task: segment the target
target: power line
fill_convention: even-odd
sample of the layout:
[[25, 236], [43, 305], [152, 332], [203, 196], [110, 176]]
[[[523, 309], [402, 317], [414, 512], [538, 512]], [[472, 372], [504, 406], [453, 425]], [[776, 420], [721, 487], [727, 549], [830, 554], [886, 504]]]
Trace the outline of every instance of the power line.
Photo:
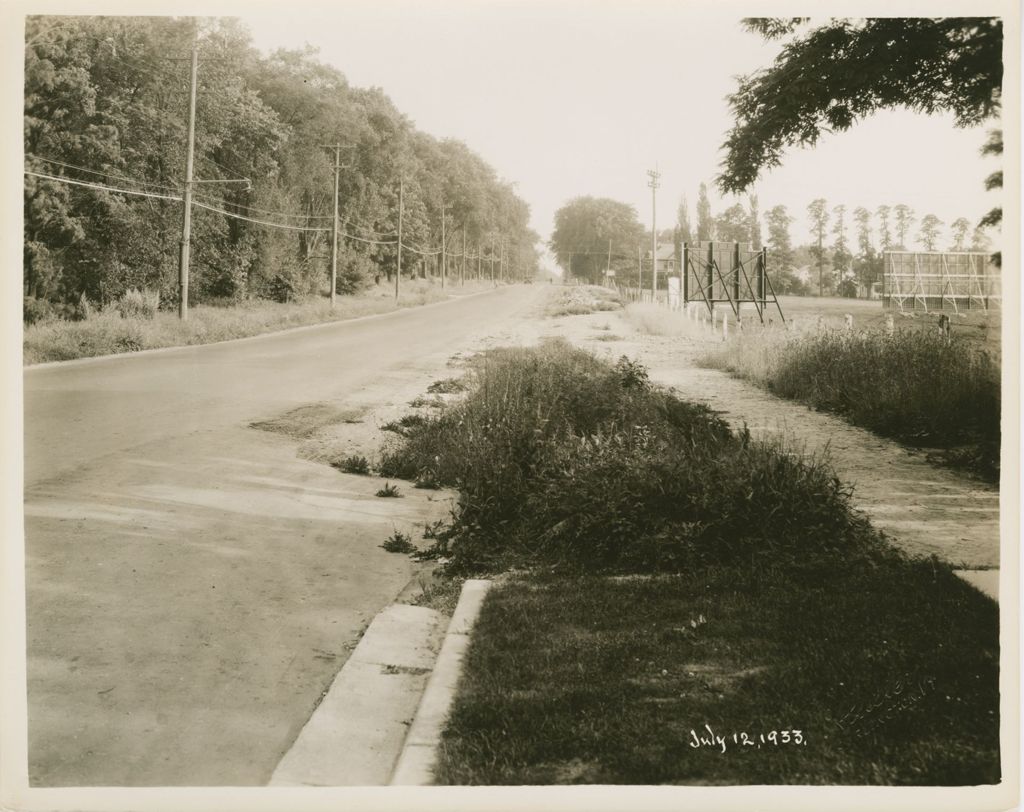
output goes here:
[[178, 201], [182, 200], [182, 196], [174, 196], [142, 191], [125, 189], [81, 181], [73, 180], [66, 177], [49, 175], [28, 170], [24, 170], [24, 174], [29, 175], [67, 184], [132, 195]]
[[140, 180], [124, 176], [120, 176], [109, 172], [94, 170], [38, 155], [27, 154], [26, 157], [63, 167], [99, 176], [116, 180], [120, 180], [144, 186], [174, 191], [178, 191], [177, 187], [167, 185], [149, 181]]
[[326, 227], [297, 226], [286, 224], [274, 223], [244, 216], [239, 214], [233, 213], [207, 204], [197, 200], [192, 201], [195, 206], [212, 211], [226, 216], [260, 225], [298, 231], [315, 232], [329, 231], [330, 229]]

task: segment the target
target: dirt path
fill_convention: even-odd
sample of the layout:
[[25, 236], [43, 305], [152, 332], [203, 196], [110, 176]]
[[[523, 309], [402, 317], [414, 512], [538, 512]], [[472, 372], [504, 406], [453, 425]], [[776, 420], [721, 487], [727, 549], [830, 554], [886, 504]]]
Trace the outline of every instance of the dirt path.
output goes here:
[[[720, 371], [699, 368], [694, 361], [713, 344], [714, 338], [639, 334], [619, 312], [548, 319], [537, 335], [560, 335], [600, 355], [612, 358], [627, 355], [647, 364], [653, 381], [675, 388], [682, 397], [707, 403], [738, 428], [745, 424], [757, 435], [781, 435], [809, 454], [826, 450], [839, 477], [854, 488], [854, 504], [901, 547], [914, 554], [935, 554], [963, 570], [990, 571], [999, 567], [999, 489], [928, 463], [923, 454], [849, 424], [838, 418], [783, 399]], [[997, 572], [968, 576], [984, 588], [996, 583]]]

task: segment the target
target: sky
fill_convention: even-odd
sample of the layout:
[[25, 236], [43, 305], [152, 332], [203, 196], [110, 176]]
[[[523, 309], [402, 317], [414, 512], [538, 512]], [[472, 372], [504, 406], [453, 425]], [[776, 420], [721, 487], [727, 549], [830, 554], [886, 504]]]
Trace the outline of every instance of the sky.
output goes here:
[[[547, 240], [557, 208], [580, 194], [608, 197], [634, 205], [642, 224], [650, 228], [652, 209], [647, 169], [660, 170], [656, 217], [659, 229], [674, 224], [679, 201], [686, 194], [693, 218], [699, 183], [708, 182], [716, 214], [738, 200], [717, 195], [712, 184], [723, 156], [720, 148], [732, 123], [726, 96], [736, 88], [736, 77], [770, 65], [780, 47], [742, 29], [735, 9], [656, 0], [639, 2], [556, 0], [448, 0], [432, 3], [397, 0], [347, 0], [339, 5], [240, 15], [260, 49], [317, 47], [321, 59], [342, 71], [353, 86], [380, 86], [417, 127], [437, 137], [460, 139], [492, 165], [531, 206], [532, 227]], [[791, 231], [795, 242], [809, 241], [806, 205], [817, 196], [849, 209], [906, 203], [921, 217], [932, 212], [947, 225], [962, 216], [974, 223], [1000, 201], [1000, 192], [985, 192], [982, 180], [997, 167], [996, 159], [979, 156], [989, 126], [958, 130], [949, 115], [927, 116], [900, 110], [877, 114], [844, 133], [826, 135], [814, 149], [794, 149], [754, 187], [762, 211], [784, 203], [795, 218]]]

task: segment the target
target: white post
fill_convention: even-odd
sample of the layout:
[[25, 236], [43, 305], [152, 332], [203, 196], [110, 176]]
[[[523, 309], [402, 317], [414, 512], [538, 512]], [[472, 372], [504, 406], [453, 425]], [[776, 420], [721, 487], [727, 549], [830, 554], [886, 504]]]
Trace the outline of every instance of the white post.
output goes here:
[[845, 326], [846, 330], [852, 332], [853, 330], [853, 318], [852, 314], [847, 313], [845, 316]]
[[728, 340], [728, 311], [723, 311], [722, 329], [723, 331], [723, 341]]

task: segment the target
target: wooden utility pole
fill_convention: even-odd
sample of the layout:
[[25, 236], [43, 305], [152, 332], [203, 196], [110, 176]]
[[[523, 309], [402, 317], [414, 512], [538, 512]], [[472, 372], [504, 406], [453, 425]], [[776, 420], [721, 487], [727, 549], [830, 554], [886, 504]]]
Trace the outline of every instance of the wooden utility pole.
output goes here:
[[335, 151], [334, 170], [334, 185], [333, 208], [332, 233], [331, 260], [330, 303], [332, 309], [334, 309], [336, 302], [337, 274], [339, 199], [340, 150], [340, 143], [333, 146]]
[[404, 206], [404, 179], [400, 179], [399, 209], [398, 228], [397, 259], [397, 267], [395, 285], [395, 293], [396, 301], [398, 301], [400, 289], [400, 283], [402, 259], [402, 239]]
[[656, 191], [659, 185], [660, 172], [656, 170], [648, 170], [649, 180], [648, 184], [652, 191], [652, 302], [657, 303], [657, 239], [656, 216]]
[[446, 239], [445, 208], [442, 199], [441, 214], [441, 227], [442, 232], [441, 249], [441, 288], [445, 289], [447, 264], [446, 257]]
[[179, 260], [179, 320], [188, 320], [188, 303], [192, 186], [194, 158], [198, 52], [198, 24], [196, 23], [193, 35], [193, 41], [191, 53], [190, 96], [187, 151], [183, 201], [183, 218]]
[[462, 254], [460, 264], [460, 285], [464, 287], [465, 279], [465, 274], [466, 254], [467, 248], [465, 226], [462, 227]]
[[638, 294], [642, 302], [642, 246], [638, 243]]

